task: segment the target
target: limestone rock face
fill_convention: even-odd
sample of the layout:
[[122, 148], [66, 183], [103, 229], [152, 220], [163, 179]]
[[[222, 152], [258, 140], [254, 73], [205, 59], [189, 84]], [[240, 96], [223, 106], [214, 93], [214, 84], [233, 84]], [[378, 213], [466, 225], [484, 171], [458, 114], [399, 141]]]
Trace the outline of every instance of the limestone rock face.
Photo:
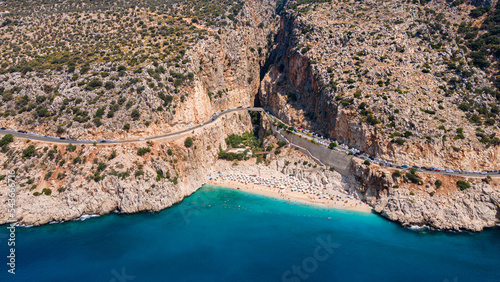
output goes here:
[[[9, 113], [0, 117], [0, 126], [54, 136], [83, 139], [138, 139], [183, 130], [205, 122], [216, 112], [230, 108], [253, 106], [260, 80], [260, 68], [268, 54], [266, 45], [277, 24], [277, 19], [274, 15], [275, 1], [260, 1], [250, 0], [244, 2], [237, 16], [237, 24], [224, 25], [214, 30], [198, 24], [191, 25], [191, 19], [174, 18], [175, 28], [185, 32], [175, 39], [175, 51], [184, 51], [176, 64], [166, 59], [143, 60], [136, 64], [121, 61], [126, 69], [118, 72], [119, 64], [96, 59], [85, 73], [78, 65], [73, 76], [65, 70], [47, 70], [42, 74], [13, 72], [0, 75], [0, 91], [10, 91], [12, 98], [1, 105], [1, 110]], [[9, 147], [9, 152], [0, 156], [3, 166], [0, 175], [6, 175], [8, 170], [16, 168], [16, 218], [8, 218], [6, 184], [0, 188], [0, 223], [17, 221], [21, 224], [38, 225], [54, 221], [67, 221], [86, 214], [104, 214], [114, 211], [125, 213], [161, 210], [178, 202], [198, 189], [206, 179], [206, 173], [213, 170], [220, 146], [225, 147], [224, 139], [230, 134], [241, 134], [252, 129], [249, 114], [241, 112], [227, 115], [210, 126], [185, 134], [179, 138], [169, 138], [148, 143], [144, 142], [119, 145], [77, 146], [76, 150], [69, 150], [67, 146], [33, 142], [28, 144], [16, 139]], [[168, 28], [169, 15], [158, 15], [137, 7], [132, 13], [146, 26], [158, 26], [157, 38], [165, 35], [160, 25]], [[54, 118], [36, 118], [31, 111], [18, 111], [20, 98], [31, 104], [35, 101], [42, 107], [54, 114]], [[31, 144], [35, 146], [36, 155], [29, 158], [22, 158], [22, 152]], [[96, 77], [102, 80], [103, 87], [92, 89], [84, 86]], [[92, 29], [103, 28], [99, 20], [101, 15], [89, 15], [94, 18]], [[99, 107], [104, 111], [98, 127], [91, 119], [96, 117]], [[194, 147], [186, 148], [183, 142], [188, 136], [194, 139]], [[20, 29], [39, 20], [33, 17], [33, 22], [19, 21]], [[167, 95], [172, 99], [167, 106], [159, 94]], [[131, 115], [132, 110], [138, 110], [141, 117], [134, 119]], [[148, 147], [150, 151], [139, 156], [139, 149]], [[103, 84], [113, 80], [114, 87], [105, 88]], [[178, 77], [184, 78], [183, 83], [175, 83]], [[129, 125], [130, 130], [125, 130], [124, 125]], [[57, 133], [59, 126], [64, 133]], [[112, 107], [117, 109], [110, 113]]]
[[[157, 55], [150, 49], [144, 53], [153, 59], [134, 64], [120, 59], [120, 63], [92, 61], [87, 72], [77, 69], [74, 74], [66, 71], [45, 70], [42, 75], [34, 71], [25, 73], [17, 72], [1, 72], [0, 77], [0, 95], [5, 91], [13, 94], [0, 105], [0, 125], [7, 128], [75, 139], [138, 139], [142, 137], [155, 136], [184, 129], [207, 121], [212, 114], [218, 111], [239, 106], [253, 106], [260, 79], [260, 68], [267, 56], [266, 44], [271, 33], [276, 29], [277, 19], [273, 17], [275, 1], [245, 0], [237, 19], [245, 25], [224, 25], [215, 30], [192, 24], [185, 20], [175, 24], [176, 28], [194, 31], [186, 39], [185, 35], [172, 39], [180, 44], [176, 49], [182, 49], [182, 57], [179, 62], [165, 59], [153, 60]], [[135, 12], [140, 20], [156, 27], [158, 21], [164, 20], [164, 15], [156, 15], [138, 8]], [[13, 33], [21, 33], [33, 23], [19, 21], [19, 29]], [[102, 84], [94, 89], [85, 86], [95, 78]], [[96, 20], [96, 29], [107, 25]], [[140, 117], [131, 117], [134, 109], [140, 113]], [[76, 36], [71, 43], [78, 45], [80, 40]], [[165, 95], [171, 99], [166, 102], [160, 96]], [[107, 83], [112, 83], [112, 87], [103, 87]], [[127, 69], [118, 72], [119, 66]], [[123, 129], [128, 123], [130, 130]], [[105, 113], [97, 114], [99, 109]], [[167, 55], [172, 52], [163, 50]], [[109, 37], [117, 33], [110, 32]], [[17, 103], [20, 99], [24, 99], [22, 103]], [[134, 48], [128, 45], [123, 48]], [[163, 23], [167, 29], [168, 23]], [[44, 108], [48, 114], [43, 114]], [[166, 41], [171, 39], [160, 38]]]
[[[458, 107], [468, 96], [476, 105], [493, 105], [497, 103], [494, 98], [481, 90], [492, 86], [486, 71], [464, 64], [472, 76], [466, 77], [455, 74], [450, 60], [467, 62], [468, 58], [455, 42], [447, 42], [439, 49], [418, 34], [434, 33], [431, 27], [420, 24], [422, 19], [432, 19], [418, 7], [394, 2], [380, 3], [370, 1], [350, 6], [346, 4], [319, 5], [305, 13], [290, 9], [285, 12], [281, 18], [276, 44], [271, 56], [272, 66], [266, 73], [262, 81], [259, 93], [260, 102], [282, 120], [293, 125], [313, 130], [368, 153], [398, 164], [410, 163], [415, 165], [476, 170], [497, 169], [500, 162], [500, 146], [486, 144], [482, 136], [500, 136], [499, 124], [490, 126], [471, 122], [472, 112], [465, 112]], [[449, 35], [460, 35], [452, 24], [470, 20], [467, 11], [453, 7], [443, 1], [433, 1], [428, 7], [442, 13], [450, 24], [440, 25]], [[469, 89], [457, 87], [450, 91], [450, 79], [470, 85]], [[395, 142], [399, 137], [401, 144]]]
[[478, 179], [470, 179], [472, 187], [463, 191], [459, 190], [456, 186], [457, 177], [440, 175], [440, 180], [444, 183], [442, 187], [436, 188], [431, 175], [419, 174], [428, 185], [411, 184], [403, 177], [394, 178], [391, 171], [381, 169], [376, 166], [367, 166], [353, 160], [353, 173], [349, 178], [349, 189], [356, 190], [373, 206], [375, 211], [388, 219], [399, 222], [404, 226], [425, 225], [436, 229], [480, 231], [489, 227], [495, 227], [500, 221], [500, 196], [499, 181], [487, 183]]
[[[435, 21], [426, 11], [433, 10], [447, 20], [439, 24], [440, 30], [450, 36], [461, 36], [456, 27], [462, 22], [470, 22], [469, 11], [475, 7], [468, 5], [456, 7], [444, 1], [433, 1], [427, 4], [424, 12], [420, 7], [395, 1], [384, 2], [364, 1], [363, 3], [345, 4], [338, 2], [306, 8], [286, 9], [281, 18], [277, 39], [271, 58], [272, 66], [264, 75], [259, 92], [260, 102], [284, 122], [328, 136], [357, 149], [399, 165], [403, 164], [475, 170], [497, 169], [500, 162], [500, 146], [486, 144], [482, 136], [496, 137], [500, 134], [499, 126], [479, 126], [470, 120], [472, 113], [458, 108], [466, 96], [476, 105], [498, 104], [494, 98], [481, 90], [492, 86], [487, 71], [472, 66], [466, 53], [454, 41], [442, 40], [440, 47], [427, 39], [437, 34], [431, 25], [423, 25], [422, 20]], [[350, 175], [346, 176], [347, 190], [370, 203], [378, 213], [405, 226], [427, 225], [433, 228], [477, 231], [497, 225], [500, 220], [500, 208], [498, 204], [499, 187], [497, 181], [484, 181], [478, 178], [464, 179], [472, 183], [472, 188], [460, 191], [455, 183], [461, 178], [438, 176], [421, 173], [422, 180], [415, 184], [408, 181], [405, 176], [393, 177], [393, 170], [353, 162]], [[463, 61], [469, 78], [456, 72], [451, 61]], [[496, 5], [496, 1], [471, 1], [474, 6]], [[452, 80], [469, 85], [468, 89], [461, 87], [451, 87]], [[436, 185], [436, 179], [443, 183], [439, 189]]]
[[499, 193], [484, 193], [481, 186], [474, 187], [464, 195], [459, 193], [454, 194], [450, 197], [413, 197], [401, 191], [395, 191], [386, 196], [387, 203], [383, 199], [375, 206], [375, 210], [381, 213], [389, 219], [400, 222], [403, 226], [420, 225], [427, 225], [431, 227], [440, 229], [481, 231], [486, 227], [494, 227], [499, 221], [497, 213], [500, 208], [498, 204], [499, 197]]
[[[22, 150], [27, 147], [26, 143], [20, 140], [10, 144], [10, 153], [0, 155], [0, 159], [5, 165], [0, 172], [1, 175], [7, 175], [10, 170], [17, 170], [13, 180], [16, 186], [15, 207], [15, 218], [9, 218], [7, 177], [1, 181], [0, 196], [0, 224], [11, 222], [27, 225], [40, 225], [55, 221], [68, 221], [84, 215], [96, 214], [101, 215], [116, 211], [123, 213], [133, 213], [145, 211], [156, 212], [171, 206], [197, 190], [206, 180], [206, 175], [214, 170], [214, 166], [217, 159], [219, 145], [225, 146], [225, 138], [231, 133], [239, 134], [252, 130], [250, 116], [245, 113], [230, 113], [208, 126], [186, 134], [175, 140], [159, 140], [151, 143], [92, 146], [77, 146], [77, 150], [69, 151], [67, 146], [57, 145], [48, 154], [44, 154], [44, 149], [51, 145], [33, 141], [29, 143], [34, 145], [39, 155], [26, 159], [14, 154], [14, 150]], [[183, 141], [188, 137], [194, 138], [193, 147], [186, 148]], [[150, 153], [138, 156], [138, 148], [150, 147]], [[106, 164], [105, 170], [100, 171], [97, 166], [101, 163]], [[110, 158], [111, 153], [116, 151], [116, 157]], [[45, 195], [43, 191], [50, 191], [50, 195]], [[104, 179], [98, 180], [104, 175]]]
[[[33, 71], [2, 73], [0, 77], [2, 92], [0, 126], [55, 136], [59, 126], [64, 125], [63, 137], [97, 139], [137, 139], [182, 130], [204, 122], [215, 112], [230, 108], [252, 106], [257, 100], [287, 124], [307, 128], [394, 163], [475, 170], [497, 169], [500, 162], [500, 147], [484, 143], [500, 135], [498, 117], [493, 121], [480, 117], [480, 124], [471, 122], [474, 111], [459, 110], [462, 102], [478, 106], [477, 110], [493, 114], [495, 101], [487, 91], [491, 86], [488, 71], [474, 67], [468, 55], [456, 40], [460, 23], [467, 20], [471, 5], [455, 8], [444, 0], [430, 1], [424, 9], [418, 4], [395, 1], [369, 1], [314, 3], [314, 8], [286, 9], [280, 18], [275, 16], [275, 1], [247, 0], [237, 16], [238, 22], [214, 29], [193, 25], [200, 32], [185, 51], [185, 64], [181, 67], [170, 63], [145, 61], [119, 74], [114, 63], [100, 61], [74, 78], [68, 72], [49, 69], [40, 74]], [[71, 220], [87, 214], [130, 213], [145, 211], [155, 212], [171, 206], [197, 190], [204, 182], [208, 173], [234, 164], [217, 160], [219, 146], [224, 149], [226, 136], [252, 130], [251, 117], [245, 113], [231, 113], [209, 126], [188, 133], [179, 138], [169, 138], [149, 143], [71, 147], [16, 139], [0, 157], [2, 177], [15, 168], [16, 198], [15, 217], [9, 218], [7, 178], [0, 180], [0, 224], [11, 222], [32, 225]], [[470, 178], [471, 188], [461, 191], [456, 187], [457, 177], [421, 174], [420, 183], [412, 183], [404, 176], [395, 176], [393, 170], [352, 162], [351, 174], [343, 176], [328, 169], [301, 165], [306, 156], [284, 151], [281, 156], [272, 155], [267, 160], [269, 168], [330, 189], [344, 189], [373, 206], [376, 212], [405, 226], [427, 225], [433, 228], [476, 231], [495, 226], [500, 220], [500, 181]], [[117, 87], [104, 90], [84, 88], [95, 77], [112, 77]], [[157, 25], [155, 15], [138, 8], [135, 12], [145, 23]], [[186, 83], [161, 87], [159, 81], [172, 83], [179, 76], [189, 78]], [[495, 6], [498, 0], [475, 0], [472, 5]], [[102, 106], [110, 117], [91, 121]], [[172, 103], [167, 107], [158, 94], [163, 91], [171, 96]], [[261, 137], [273, 121], [266, 120], [259, 130]], [[37, 153], [29, 157], [22, 156], [31, 144]], [[186, 137], [193, 137], [194, 145], [188, 148], [183, 144]], [[259, 166], [241, 168], [242, 173], [255, 172]], [[123, 99], [120, 108], [110, 114], [109, 109]], [[135, 121], [131, 116], [132, 108], [142, 113]], [[276, 139], [271, 137], [263, 141], [266, 146], [275, 144]], [[27, 18], [19, 20], [20, 27], [27, 23]], [[274, 37], [278, 41], [269, 51]]]

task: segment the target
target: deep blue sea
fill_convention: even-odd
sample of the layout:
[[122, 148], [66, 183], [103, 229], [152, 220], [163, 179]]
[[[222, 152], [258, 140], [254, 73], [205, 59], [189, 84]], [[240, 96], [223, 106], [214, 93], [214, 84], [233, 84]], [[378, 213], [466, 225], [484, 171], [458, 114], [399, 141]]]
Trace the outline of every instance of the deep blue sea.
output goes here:
[[0, 246], [2, 261], [0, 281], [106, 281], [115, 282], [138, 281], [392, 281], [439, 281], [443, 282], [482, 281], [500, 281], [500, 229], [488, 230], [481, 233], [419, 232], [403, 228], [376, 215], [342, 210], [330, 210], [290, 203], [225, 188], [205, 186], [179, 204], [162, 212], [127, 215], [114, 214], [85, 220], [32, 228], [16, 228], [16, 275], [7, 274], [7, 227], [1, 225]]

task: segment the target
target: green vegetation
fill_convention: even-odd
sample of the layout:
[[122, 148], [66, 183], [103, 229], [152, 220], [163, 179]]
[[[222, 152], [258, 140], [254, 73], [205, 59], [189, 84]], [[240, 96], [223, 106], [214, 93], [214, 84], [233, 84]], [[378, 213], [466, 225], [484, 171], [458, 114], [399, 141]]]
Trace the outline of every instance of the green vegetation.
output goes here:
[[0, 140], [0, 147], [3, 147], [11, 143], [14, 139], [12, 134], [7, 134], [3, 136]]
[[246, 152], [250, 150], [246, 150], [242, 153], [235, 153], [231, 152], [229, 153], [223, 150], [221, 146], [219, 146], [219, 151], [218, 158], [221, 159], [232, 161], [235, 160], [246, 160], [249, 158], [246, 156]]
[[442, 185], [443, 184], [442, 181], [438, 180], [436, 180], [434, 184], [435, 184], [435, 185], [438, 190]]
[[400, 138], [396, 138], [398, 139], [393, 139], [392, 138], [391, 143], [395, 143], [399, 145], [403, 145], [406, 141], [407, 140]]
[[82, 160], [80, 156], [77, 156], [77, 157], [73, 159], [73, 162], [74, 164], [78, 164], [82, 163]]
[[103, 85], [102, 81], [96, 78], [95, 78], [89, 82], [86, 86], [85, 89], [90, 91], [98, 88], [102, 86]]
[[104, 170], [107, 166], [105, 163], [101, 162], [98, 164], [97, 171], [98, 171], [100, 172]]
[[150, 147], [142, 147], [138, 149], [137, 154], [137, 155], [142, 156], [146, 154], [151, 152], [151, 151]]
[[[221, 146], [219, 146], [219, 151], [218, 158], [232, 161], [233, 160], [248, 160], [247, 153], [252, 152], [260, 152], [264, 150], [261, 146], [260, 140], [254, 136], [253, 132], [244, 132], [241, 136], [234, 134], [229, 135], [225, 140], [227, 146], [231, 148], [247, 148], [241, 153], [232, 153], [234, 152], [229, 153], [223, 150]], [[275, 154], [279, 154], [279, 150], [275, 150]]]
[[417, 169], [411, 169], [409, 173], [408, 171], [405, 176], [406, 176], [407, 179], [413, 183], [417, 184], [421, 184], [419, 183], [423, 180], [417, 175], [416, 174]]
[[48, 171], [44, 176], [44, 180], [46, 181], [52, 176], [53, 172], [52, 171]]
[[193, 143], [193, 139], [191, 137], [187, 137], [184, 142], [184, 145], [187, 149], [188, 148], [192, 147]]
[[382, 121], [379, 120], [371, 114], [369, 114], [366, 119], [366, 122], [371, 125], [373, 126], [378, 124]]
[[76, 145], [72, 145], [71, 143], [67, 145], [67, 150], [70, 152], [74, 152], [76, 150], [77, 146]]
[[483, 6], [472, 10], [470, 13], [470, 16], [473, 18], [478, 18], [480, 17], [491, 10], [491, 7], [487, 6]]
[[457, 183], [457, 187], [462, 191], [467, 189], [471, 187], [471, 184], [469, 182], [462, 180], [458, 180]]
[[260, 147], [260, 140], [254, 136], [253, 132], [244, 132], [241, 136], [234, 134], [229, 135], [225, 140], [227, 146], [234, 148], [242, 148], [249, 147], [253, 149], [254, 148]]
[[134, 109], [131, 113], [131, 116], [134, 121], [139, 120], [141, 114], [140, 113], [138, 109]]
[[104, 179], [106, 175], [101, 175], [99, 171], [95, 171], [93, 177], [94, 181], [97, 182], [98, 182]]
[[28, 158], [28, 159], [36, 155], [36, 149], [34, 145], [30, 145], [25, 149], [23, 151], [23, 156], [24, 158]]
[[[156, 180], [157, 182], [164, 178], [167, 178], [164, 175], [162, 170], [160, 169], [159, 169], [156, 171], [157, 175]], [[169, 173], [167, 174], [169, 179], [170, 176]]]

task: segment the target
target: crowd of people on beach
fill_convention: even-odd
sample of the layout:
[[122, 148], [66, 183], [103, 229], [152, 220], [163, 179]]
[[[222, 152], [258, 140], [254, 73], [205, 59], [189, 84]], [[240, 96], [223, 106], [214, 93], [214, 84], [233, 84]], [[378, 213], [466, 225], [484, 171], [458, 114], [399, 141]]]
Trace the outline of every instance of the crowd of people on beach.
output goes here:
[[322, 200], [335, 202], [335, 204], [345, 206], [353, 206], [351, 207], [367, 205], [350, 195], [335, 190], [329, 191], [324, 187], [299, 180], [299, 179], [292, 175], [268, 178], [254, 175], [223, 173], [222, 171], [218, 171], [210, 180], [217, 181], [228, 181], [240, 183], [244, 185], [253, 185], [270, 188], [270, 190], [278, 193], [279, 197], [290, 201], [289, 193], [298, 193], [313, 201]]

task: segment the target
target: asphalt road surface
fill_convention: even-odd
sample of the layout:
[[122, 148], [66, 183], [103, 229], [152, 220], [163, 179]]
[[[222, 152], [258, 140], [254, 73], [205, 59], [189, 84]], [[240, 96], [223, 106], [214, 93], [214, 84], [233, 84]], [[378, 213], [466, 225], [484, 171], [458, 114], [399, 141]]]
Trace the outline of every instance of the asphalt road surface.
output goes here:
[[257, 111], [261, 112], [265, 110], [262, 108], [254, 108], [239, 108], [226, 110], [220, 113], [212, 119], [206, 122], [181, 131], [166, 134], [152, 137], [129, 140], [103, 141], [105, 140], [84, 140], [64, 139], [53, 138], [37, 135], [27, 133], [23, 133], [7, 129], [0, 129], [0, 135], [12, 134], [15, 137], [20, 138], [40, 141], [53, 143], [64, 144], [92, 144], [95, 142], [98, 144], [114, 144], [133, 143], [140, 142], [163, 139], [171, 137], [179, 136], [192, 131], [199, 128], [209, 125], [226, 114], [233, 112], [244, 111]]
[[[252, 111], [265, 112], [263, 108], [257, 107], [249, 107], [245, 108], [241, 108], [229, 109], [221, 112], [208, 121], [206, 122], [181, 131], [166, 134], [152, 137], [129, 140], [117, 140], [113, 141], [109, 140], [108, 141], [102, 140], [83, 140], [61, 139], [53, 138], [10, 130], [8, 129], [0, 129], [0, 135], [12, 134], [14, 137], [18, 138], [34, 140], [53, 143], [64, 144], [94, 144], [95, 141], [98, 144], [116, 144], [133, 143], [157, 140], [175, 137], [179, 137], [186, 133], [191, 132], [196, 129], [202, 128], [211, 124], [223, 116], [229, 113], [241, 111]], [[425, 170], [423, 173], [450, 175], [455, 175], [465, 177], [484, 177], [488, 176], [495, 177], [500, 177], [500, 173], [489, 173], [485, 175], [476, 173], [450, 173], [443, 171], [429, 171]], [[401, 168], [402, 172], [403, 171], [412, 169], [410, 168]], [[307, 139], [312, 137], [304, 135]], [[275, 117], [267, 113], [271, 118]]]

